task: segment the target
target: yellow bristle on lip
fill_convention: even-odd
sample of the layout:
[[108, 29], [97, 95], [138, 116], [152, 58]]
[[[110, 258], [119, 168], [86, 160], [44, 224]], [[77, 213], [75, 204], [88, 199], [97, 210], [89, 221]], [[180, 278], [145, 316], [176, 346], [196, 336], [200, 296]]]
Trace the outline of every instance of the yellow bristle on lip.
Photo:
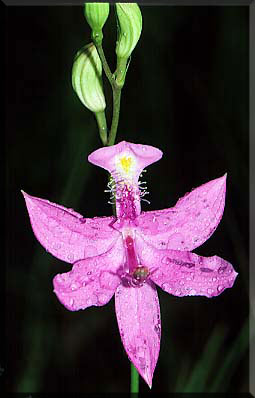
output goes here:
[[131, 157], [125, 157], [125, 156], [121, 158], [120, 161], [121, 166], [125, 173], [129, 173], [130, 172], [131, 164], [132, 166], [132, 161]]

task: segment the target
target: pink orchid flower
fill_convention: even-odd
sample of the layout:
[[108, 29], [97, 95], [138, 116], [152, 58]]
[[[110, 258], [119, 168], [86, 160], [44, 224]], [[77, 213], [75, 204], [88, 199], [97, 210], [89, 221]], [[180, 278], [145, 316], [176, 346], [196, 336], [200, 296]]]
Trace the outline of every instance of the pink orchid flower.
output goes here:
[[134, 144], [123, 141], [116, 145], [100, 148], [89, 155], [88, 161], [105, 169], [112, 175], [112, 181], [108, 184], [116, 205], [116, 216], [108, 217], [84, 218], [74, 211], [40, 198], [33, 197], [23, 192], [34, 233], [41, 244], [54, 256], [73, 265], [71, 272], [56, 275], [53, 282], [55, 295], [67, 309], [74, 311], [93, 306], [106, 305], [115, 293], [115, 308], [121, 339], [130, 360], [150, 387], [159, 352], [161, 331], [160, 310], [156, 286], [160, 286], [164, 291], [179, 297], [199, 295], [209, 297], [217, 296], [227, 288], [232, 287], [237, 275], [231, 264], [219, 257], [203, 257], [190, 252], [211, 237], [221, 219], [225, 205], [226, 175], [211, 181], [193, 190], [178, 201], [174, 207], [160, 210], [141, 212], [140, 202], [145, 192], [142, 183], [137, 180], [144, 168], [162, 158], [162, 153], [159, 149], [146, 145]]

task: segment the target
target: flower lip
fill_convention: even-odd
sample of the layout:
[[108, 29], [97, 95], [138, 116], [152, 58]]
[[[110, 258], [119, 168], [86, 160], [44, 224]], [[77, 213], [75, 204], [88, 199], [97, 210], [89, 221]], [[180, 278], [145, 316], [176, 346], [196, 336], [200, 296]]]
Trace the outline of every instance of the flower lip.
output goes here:
[[142, 170], [147, 166], [159, 160], [162, 156], [162, 151], [152, 146], [140, 144], [135, 144], [124, 141], [112, 146], [100, 148], [89, 155], [88, 157], [88, 161], [103, 168], [110, 172], [115, 178], [137, 180]]

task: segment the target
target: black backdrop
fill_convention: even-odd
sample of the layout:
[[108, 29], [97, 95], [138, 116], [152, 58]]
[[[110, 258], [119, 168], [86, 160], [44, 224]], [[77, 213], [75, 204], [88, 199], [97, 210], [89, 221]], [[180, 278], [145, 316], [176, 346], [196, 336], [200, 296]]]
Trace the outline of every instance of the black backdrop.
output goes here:
[[[117, 142], [122, 140], [153, 145], [165, 152], [162, 160], [148, 168], [146, 175], [151, 205], [144, 204], [143, 210], [164, 208], [174, 205], [177, 199], [192, 188], [228, 172], [226, 206], [222, 220], [214, 235], [195, 252], [207, 256], [216, 254], [231, 262], [239, 273], [235, 286], [216, 298], [191, 297], [177, 298], [159, 290], [162, 320], [162, 338], [160, 355], [153, 382], [153, 391], [196, 391], [248, 391], [248, 103], [248, 7], [204, 7], [142, 6], [144, 27], [141, 38], [132, 56], [123, 93]], [[56, 259], [44, 251], [33, 235], [20, 188], [31, 194], [72, 208], [88, 217], [111, 214], [111, 206], [107, 204], [108, 196], [104, 191], [107, 180], [106, 172], [86, 162], [88, 154], [100, 146], [93, 114], [82, 106], [72, 89], [70, 76], [73, 58], [76, 51], [90, 41], [90, 33], [81, 7], [9, 7], [6, 11], [7, 18], [6, 47], [6, 161], [6, 186], [7, 190], [6, 227], [6, 378], [8, 391], [19, 392], [120, 392], [129, 390], [129, 362], [121, 344], [114, 311], [114, 301], [103, 307], [70, 313], [58, 301], [52, 290], [52, 279], [57, 273], [69, 271], [70, 266]], [[115, 19], [113, 9], [104, 30], [105, 36], [104, 46], [110, 65], [114, 70]], [[106, 83], [109, 117], [111, 112], [110, 91]], [[141, 380], [141, 391], [149, 390]]]

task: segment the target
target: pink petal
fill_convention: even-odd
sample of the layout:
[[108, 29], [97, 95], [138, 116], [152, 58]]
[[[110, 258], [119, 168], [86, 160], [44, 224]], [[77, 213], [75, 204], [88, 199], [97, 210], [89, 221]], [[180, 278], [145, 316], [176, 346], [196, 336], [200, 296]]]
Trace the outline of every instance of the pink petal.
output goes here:
[[176, 296], [189, 296], [200, 295], [210, 297], [216, 296], [223, 292], [226, 288], [231, 288], [238, 274], [235, 271], [232, 265], [218, 256], [206, 257], [202, 257], [190, 252], [174, 250], [161, 250], [155, 249], [152, 245], [146, 244], [142, 238], [138, 236], [136, 238], [136, 247], [139, 258], [141, 264], [149, 268], [150, 272], [150, 279], [167, 292]]
[[133, 156], [137, 162], [137, 170], [134, 172], [137, 178], [143, 169], [149, 165], [159, 160], [162, 156], [162, 151], [154, 147], [147, 145], [138, 144], [134, 144], [124, 141], [112, 146], [100, 148], [92, 153], [88, 156], [88, 161], [105, 169], [114, 175], [116, 170], [115, 157], [123, 154]]
[[71, 209], [52, 203], [46, 200], [34, 197], [22, 192], [24, 196], [26, 203], [32, 227], [35, 235], [44, 248], [53, 255], [61, 260], [71, 263], [84, 258], [97, 255], [107, 251], [120, 234], [110, 226], [115, 221], [115, 217], [83, 218], [80, 214]]
[[53, 281], [54, 291], [62, 304], [69, 310], [74, 311], [86, 308], [90, 306], [102, 306], [109, 302], [121, 280], [118, 275], [118, 269], [123, 265], [124, 259], [124, 250], [121, 237], [108, 252], [100, 255], [75, 262], [71, 271], [63, 274], [59, 274], [55, 276]]
[[161, 325], [160, 318], [160, 310], [157, 292], [154, 284], [150, 282], [145, 284], [140, 287], [127, 287], [120, 284], [115, 295], [115, 303], [116, 313], [121, 339], [127, 354], [129, 358], [145, 381], [151, 388], [152, 382], [153, 374], [158, 358], [160, 346]]
[[193, 190], [178, 201], [174, 207], [162, 210], [145, 212], [140, 215], [137, 220], [140, 230], [143, 235], [145, 240], [159, 249], [166, 248], [180, 250], [192, 250], [202, 244], [212, 235], [219, 223], [223, 214], [225, 203], [226, 181], [226, 174], [224, 176], [213, 180]]

